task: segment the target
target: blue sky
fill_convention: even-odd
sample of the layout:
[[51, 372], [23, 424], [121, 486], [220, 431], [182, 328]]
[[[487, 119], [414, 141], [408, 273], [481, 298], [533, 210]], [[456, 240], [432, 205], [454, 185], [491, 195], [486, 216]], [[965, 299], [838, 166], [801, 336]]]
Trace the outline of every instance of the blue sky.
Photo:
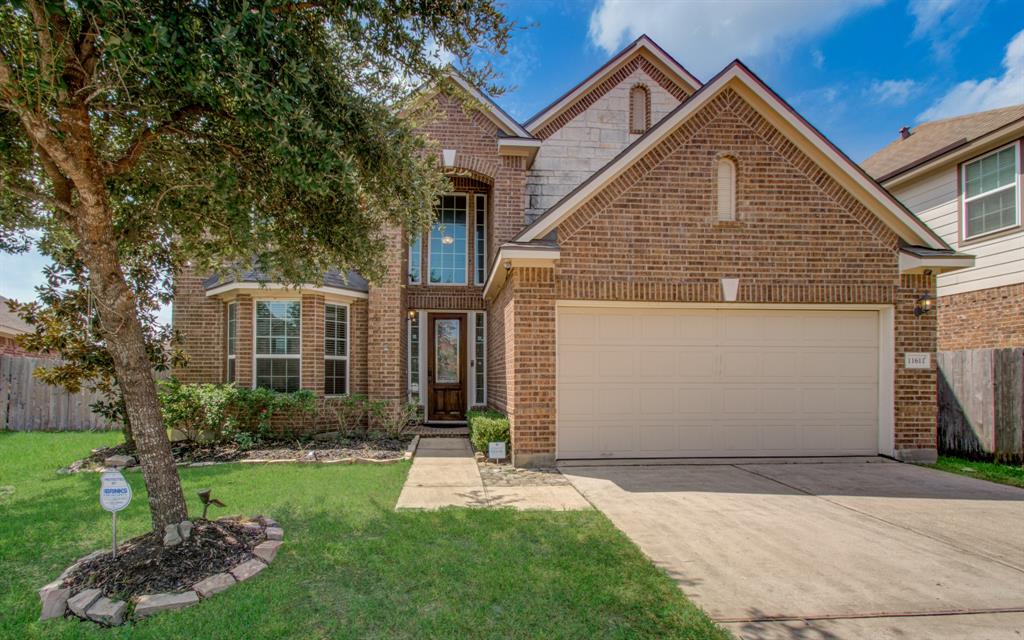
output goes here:
[[[842, 0], [834, 2], [825, 0], [509, 0], [504, 9], [519, 24], [533, 26], [514, 33], [508, 55], [495, 63], [506, 86], [514, 88], [497, 100], [512, 115], [523, 121], [569, 89], [640, 34], [648, 34], [700, 80], [707, 80], [734, 58], [740, 58], [854, 160], [861, 161], [893, 139], [902, 125], [1024, 102], [1024, 8], [1019, 0]], [[25, 300], [33, 297], [44, 263], [38, 255], [0, 256], [0, 294]]]

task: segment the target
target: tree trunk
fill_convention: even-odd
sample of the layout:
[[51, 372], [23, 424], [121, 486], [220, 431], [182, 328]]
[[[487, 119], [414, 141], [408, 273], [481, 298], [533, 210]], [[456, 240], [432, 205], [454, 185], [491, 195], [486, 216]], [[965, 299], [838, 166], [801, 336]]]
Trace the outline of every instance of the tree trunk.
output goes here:
[[124, 437], [126, 449], [128, 453], [136, 453], [136, 447], [130, 423], [126, 415], [122, 431]]
[[84, 107], [64, 110], [63, 126], [68, 134], [65, 143], [73, 158], [67, 169], [68, 176], [76, 187], [79, 197], [72, 223], [79, 241], [78, 254], [88, 271], [89, 284], [98, 312], [101, 332], [113, 362], [116, 375], [123, 395], [127, 419], [145, 481], [154, 530], [161, 533], [165, 525], [178, 523], [188, 518], [187, 510], [169, 440], [163, 422], [154, 378], [147, 352], [144, 333], [134, 295], [127, 282], [120, 261], [112, 212], [109, 202], [105, 177], [93, 147], [88, 115]]

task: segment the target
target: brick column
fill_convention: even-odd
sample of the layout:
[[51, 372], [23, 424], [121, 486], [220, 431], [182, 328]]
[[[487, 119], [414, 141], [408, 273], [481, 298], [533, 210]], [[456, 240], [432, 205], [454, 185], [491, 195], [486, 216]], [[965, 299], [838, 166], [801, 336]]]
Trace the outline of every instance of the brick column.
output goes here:
[[367, 334], [367, 391], [370, 399], [379, 400], [404, 401], [406, 394], [406, 379], [404, 371], [404, 344], [405, 312], [403, 280], [405, 257], [401, 230], [389, 228], [386, 232], [388, 262], [385, 274], [379, 281], [371, 283], [368, 301]]
[[[918, 316], [914, 316], [914, 307], [917, 299], [925, 292], [935, 295], [936, 283], [934, 276], [915, 275], [900, 275], [900, 283], [895, 292], [895, 385], [894, 396], [895, 412], [894, 439], [897, 459], [918, 462], [934, 462], [937, 455], [937, 322], [937, 310]], [[906, 369], [903, 355], [908, 352], [931, 353], [931, 365], [929, 369]]]
[[202, 278], [198, 277], [191, 267], [186, 266], [174, 275], [174, 301], [172, 307], [172, 325], [183, 337], [183, 347], [189, 358], [188, 366], [174, 369], [171, 373], [182, 381], [189, 383], [220, 383], [224, 381], [226, 366], [225, 304], [219, 300], [206, 297]]
[[534, 267], [524, 268], [514, 268], [505, 287], [512, 286], [512, 352], [514, 376], [509, 385], [508, 411], [511, 425], [513, 463], [517, 466], [552, 466], [555, 458], [555, 424], [556, 420], [555, 367], [556, 358], [555, 339], [555, 285], [553, 268]]
[[322, 396], [324, 388], [324, 325], [325, 321], [324, 296], [319, 294], [302, 294], [301, 299], [301, 334], [302, 338], [301, 359], [301, 388], [312, 391], [318, 396]]
[[254, 383], [253, 370], [254, 303], [252, 295], [247, 294], [239, 294], [236, 299], [238, 304], [237, 319], [236, 366], [236, 379], [238, 387], [252, 387]]

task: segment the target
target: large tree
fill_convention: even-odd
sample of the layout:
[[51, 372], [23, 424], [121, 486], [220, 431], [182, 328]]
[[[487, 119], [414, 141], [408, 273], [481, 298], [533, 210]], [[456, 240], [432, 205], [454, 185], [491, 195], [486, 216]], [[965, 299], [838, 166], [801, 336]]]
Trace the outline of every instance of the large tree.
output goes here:
[[328, 268], [357, 268], [372, 277], [383, 269], [386, 226], [414, 229], [425, 224], [444, 180], [419, 136], [406, 100], [414, 84], [443, 80], [443, 59], [454, 58], [473, 82], [488, 82], [490, 66], [473, 63], [479, 52], [504, 53], [510, 26], [491, 0], [350, 0], [345, 2], [94, 0], [31, 0], [0, 3], [0, 250], [20, 251], [34, 245], [52, 258], [81, 288], [116, 377], [145, 478], [154, 528], [186, 519], [186, 507], [159, 410], [145, 326], [155, 296], [166, 295], [170, 274], [187, 263], [200, 270], [255, 264], [275, 278], [288, 283], [316, 282]]

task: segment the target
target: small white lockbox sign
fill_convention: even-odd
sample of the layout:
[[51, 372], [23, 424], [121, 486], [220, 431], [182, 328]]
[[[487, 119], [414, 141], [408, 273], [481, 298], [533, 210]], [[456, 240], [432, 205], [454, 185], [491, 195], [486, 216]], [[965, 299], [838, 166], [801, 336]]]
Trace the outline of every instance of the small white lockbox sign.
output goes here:
[[930, 353], [907, 352], [905, 355], [905, 361], [904, 366], [908, 369], [930, 369]]
[[106, 510], [110, 512], [117, 512], [124, 509], [130, 504], [132, 497], [132, 489], [120, 471], [109, 471], [102, 474], [101, 479], [100, 502], [101, 506]]
[[504, 459], [506, 456], [506, 444], [503, 440], [499, 442], [490, 442], [488, 445], [488, 457], [491, 459]]

